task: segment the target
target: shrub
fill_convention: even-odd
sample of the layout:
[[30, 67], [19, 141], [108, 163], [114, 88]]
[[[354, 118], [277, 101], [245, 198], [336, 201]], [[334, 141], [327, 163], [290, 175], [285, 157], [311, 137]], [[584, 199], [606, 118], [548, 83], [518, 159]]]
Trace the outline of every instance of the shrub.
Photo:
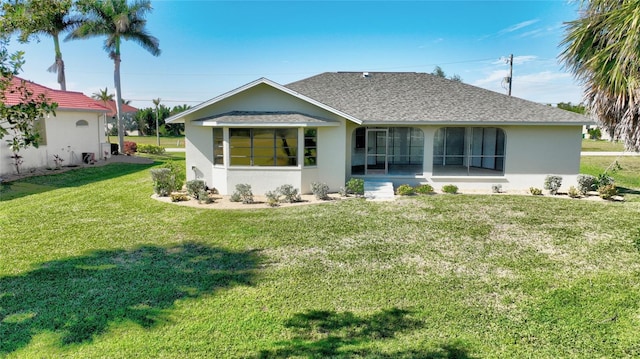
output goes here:
[[568, 196], [572, 198], [579, 198], [581, 195], [579, 191], [574, 186], [570, 186], [569, 190], [568, 191]]
[[347, 193], [353, 194], [357, 196], [363, 196], [364, 194], [364, 181], [363, 179], [355, 178], [351, 178], [346, 183], [346, 189]]
[[536, 195], [537, 196], [542, 195], [542, 190], [538, 188], [534, 187], [530, 187], [529, 190], [529, 191], [532, 195]]
[[577, 177], [578, 190], [582, 195], [586, 195], [589, 191], [594, 190], [596, 189], [597, 181], [596, 177], [591, 175], [585, 174], [579, 174]]
[[[239, 202], [241, 201], [244, 204], [249, 204], [254, 203], [253, 192], [252, 194], [251, 185], [247, 184], [236, 184], [236, 190], [233, 194], [231, 198], [232, 201]], [[239, 200], [233, 200], [237, 198]]]
[[492, 193], [502, 193], [502, 185], [500, 184], [493, 184], [492, 187]]
[[599, 188], [605, 186], [609, 185], [614, 184], [614, 179], [610, 176], [609, 176], [605, 173], [603, 173], [598, 175], [596, 185], [595, 187]]
[[137, 152], [143, 153], [156, 154], [161, 154], [165, 153], [165, 148], [160, 146], [149, 144], [141, 144], [137, 146]]
[[202, 189], [197, 193], [195, 198], [198, 200], [198, 203], [202, 203], [209, 204], [215, 202], [215, 200], [211, 197], [210, 197], [208, 192], [206, 190]]
[[275, 193], [281, 195], [284, 197], [283, 201], [287, 203], [291, 203], [300, 202], [301, 200], [300, 193], [299, 195], [298, 190], [291, 185], [287, 184], [281, 186], [276, 189]]
[[551, 175], [547, 175], [544, 181], [544, 189], [549, 190], [550, 194], [555, 195], [556, 195], [562, 183], [562, 178], [561, 176]]
[[278, 206], [280, 202], [280, 194], [278, 190], [277, 189], [274, 191], [269, 191], [265, 193], [265, 197], [267, 198], [267, 204], [272, 207]]
[[124, 154], [128, 155], [132, 155], [137, 152], [137, 144], [134, 142], [128, 141], [124, 141]]
[[600, 129], [596, 127], [597, 128], [589, 129], [588, 132], [590, 139], [597, 140], [601, 138], [602, 134]]
[[329, 186], [327, 184], [319, 182], [313, 182], [311, 185], [311, 189], [316, 198], [321, 200], [325, 200], [329, 198], [328, 194], [329, 190]]
[[455, 185], [449, 184], [442, 187], [442, 192], [452, 194], [456, 194], [458, 191], [458, 187]]
[[168, 161], [159, 168], [168, 168], [175, 177], [175, 189], [173, 190], [178, 190], [182, 188], [186, 179], [186, 167], [182, 164], [172, 161]]
[[153, 184], [155, 194], [162, 197], [166, 197], [172, 192], [177, 189], [176, 184], [175, 176], [169, 168], [158, 168], [154, 169], [151, 169], [151, 173]]
[[204, 181], [202, 180], [195, 179], [195, 180], [188, 181], [186, 182], [186, 186], [187, 194], [193, 198], [197, 198], [197, 197], [201, 191], [206, 191], [206, 185]]
[[434, 192], [434, 190], [432, 186], [428, 184], [423, 184], [418, 186], [414, 189], [416, 193], [421, 194], [430, 194]]
[[415, 194], [415, 191], [413, 187], [407, 184], [402, 184], [396, 189], [396, 193], [397, 195], [406, 196]]
[[187, 194], [183, 193], [171, 193], [170, 196], [171, 201], [174, 202], [187, 201], [189, 200], [189, 196]]
[[338, 192], [341, 197], [347, 197], [349, 195], [349, 191], [345, 188], [347, 187], [340, 187]]
[[609, 185], [602, 186], [598, 188], [599, 196], [603, 199], [610, 200], [614, 196], [618, 194], [618, 191], [614, 184], [607, 184]]

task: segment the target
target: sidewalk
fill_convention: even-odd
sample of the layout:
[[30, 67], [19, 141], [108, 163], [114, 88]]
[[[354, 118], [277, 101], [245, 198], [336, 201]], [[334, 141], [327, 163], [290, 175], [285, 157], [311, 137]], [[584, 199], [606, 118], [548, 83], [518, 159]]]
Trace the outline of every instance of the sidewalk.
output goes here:
[[581, 156], [610, 156], [614, 157], [621, 156], [640, 156], [640, 152], [581, 152]]
[[165, 152], [185, 152], [185, 148], [165, 148]]

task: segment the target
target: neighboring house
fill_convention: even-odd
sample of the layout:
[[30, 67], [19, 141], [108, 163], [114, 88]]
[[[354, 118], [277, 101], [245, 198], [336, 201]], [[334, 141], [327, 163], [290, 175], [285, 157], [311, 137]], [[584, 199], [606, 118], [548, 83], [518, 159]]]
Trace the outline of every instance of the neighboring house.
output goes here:
[[[50, 101], [58, 104], [56, 114], [36, 121], [40, 135], [40, 144], [38, 148], [31, 147], [20, 149], [19, 154], [24, 162], [21, 166], [23, 173], [35, 168], [54, 167], [54, 154], [63, 159], [62, 165], [79, 165], [83, 159], [83, 153], [88, 155], [87, 159], [91, 158], [91, 154], [97, 160], [109, 155], [110, 145], [106, 143], [104, 114], [109, 110], [99, 102], [81, 93], [51, 89], [29, 81], [25, 81], [26, 86], [35, 95], [44, 94]], [[5, 137], [2, 141], [0, 148], [0, 176], [15, 173], [14, 161], [10, 158], [12, 154]], [[5, 104], [14, 105], [20, 102], [20, 97], [7, 91]], [[11, 86], [17, 86], [22, 79], [14, 77]]]
[[[121, 106], [122, 116], [124, 120], [125, 130], [125, 134], [135, 136], [139, 135], [139, 130], [127, 130], [127, 124], [133, 122], [134, 122], [133, 118], [138, 109], [130, 105], [123, 103]], [[117, 127], [116, 115], [117, 115], [116, 103], [113, 99], [107, 102], [99, 101], [99, 103], [108, 108], [108, 112], [105, 114], [107, 123], [107, 131]]]
[[585, 116], [423, 73], [373, 73], [340, 72], [321, 74], [284, 86], [263, 78], [221, 95], [167, 119], [167, 123], [185, 122], [187, 179], [201, 179], [224, 194], [233, 193], [236, 184], [249, 183], [255, 193], [263, 193], [287, 183], [308, 194], [312, 182], [323, 182], [336, 192], [351, 177], [391, 181], [394, 185], [428, 183], [438, 189], [445, 184], [454, 184], [463, 189], [488, 190], [495, 184], [501, 184], [503, 189], [526, 189], [532, 186], [542, 188], [545, 177], [550, 174], [563, 175], [565, 185], [574, 184], [579, 170], [582, 126], [592, 122]]

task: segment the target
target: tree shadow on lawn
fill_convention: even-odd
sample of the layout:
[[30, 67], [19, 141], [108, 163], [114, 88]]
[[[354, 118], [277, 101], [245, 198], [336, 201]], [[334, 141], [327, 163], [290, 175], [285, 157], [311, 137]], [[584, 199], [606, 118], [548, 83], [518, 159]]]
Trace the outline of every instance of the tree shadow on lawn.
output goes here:
[[37, 194], [61, 188], [76, 187], [105, 180], [111, 179], [148, 169], [158, 164], [158, 162], [147, 164], [113, 163], [107, 165], [95, 167], [84, 167], [71, 170], [65, 172], [29, 177], [14, 181], [0, 184], [0, 202]]
[[408, 332], [423, 327], [422, 321], [411, 318], [411, 312], [407, 310], [392, 308], [367, 316], [359, 317], [349, 312], [341, 313], [330, 311], [311, 311], [295, 314], [285, 325], [293, 330], [296, 336], [290, 341], [277, 343], [278, 348], [270, 350], [264, 350], [259, 353], [258, 358], [285, 358], [294, 357], [317, 358], [351, 358], [355, 357], [370, 358], [417, 358], [434, 359], [455, 358], [466, 359], [471, 358], [466, 348], [460, 343], [445, 344], [434, 350], [428, 351], [411, 350], [382, 353], [366, 349], [357, 349], [352, 347], [371, 342], [395, 338], [397, 333]]
[[60, 346], [88, 341], [96, 336], [104, 333], [111, 324], [133, 322], [147, 329], [167, 321], [168, 310], [172, 308], [176, 300], [197, 297], [213, 293], [218, 289], [242, 285], [251, 285], [254, 278], [254, 270], [260, 262], [256, 251], [236, 252], [195, 244], [167, 247], [147, 246], [132, 250], [98, 251], [85, 256], [44, 263], [39, 268], [21, 275], [0, 278], [0, 357], [28, 345], [34, 335], [44, 332], [60, 333]]

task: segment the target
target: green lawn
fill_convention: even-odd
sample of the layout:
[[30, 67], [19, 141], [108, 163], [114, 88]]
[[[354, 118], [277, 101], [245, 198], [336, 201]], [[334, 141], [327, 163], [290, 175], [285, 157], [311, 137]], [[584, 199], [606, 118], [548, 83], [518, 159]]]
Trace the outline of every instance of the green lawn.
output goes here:
[[439, 195], [403, 198], [393, 202], [371, 202], [355, 199], [310, 206], [240, 211], [217, 211], [176, 206], [151, 199], [150, 165], [114, 164], [22, 180], [0, 189], [0, 357], [119, 358], [123, 357], [218, 358], [356, 357], [367, 358], [476, 358], [640, 357], [640, 239], [640, 202], [615, 203], [515, 195]]
[[624, 143], [619, 141], [614, 142], [605, 140], [600, 140], [582, 139], [582, 151], [589, 152], [617, 152], [624, 151]]
[[[184, 136], [160, 136], [160, 146], [166, 148], [185, 148], [185, 143]], [[134, 142], [138, 144], [148, 144], [155, 145], [157, 144], [157, 140], [156, 136], [125, 136], [125, 141], [129, 141]], [[117, 136], [110, 136], [111, 143], [117, 143], [118, 139]]]

